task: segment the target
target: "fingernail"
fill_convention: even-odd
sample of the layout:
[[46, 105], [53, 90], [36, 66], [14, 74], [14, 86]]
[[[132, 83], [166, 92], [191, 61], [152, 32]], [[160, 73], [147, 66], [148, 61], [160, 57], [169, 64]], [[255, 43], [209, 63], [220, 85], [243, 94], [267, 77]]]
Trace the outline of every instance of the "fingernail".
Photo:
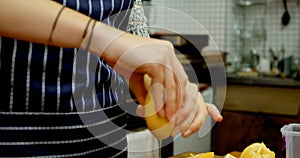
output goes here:
[[221, 122], [223, 119], [222, 115], [219, 115], [217, 121], [217, 122]]

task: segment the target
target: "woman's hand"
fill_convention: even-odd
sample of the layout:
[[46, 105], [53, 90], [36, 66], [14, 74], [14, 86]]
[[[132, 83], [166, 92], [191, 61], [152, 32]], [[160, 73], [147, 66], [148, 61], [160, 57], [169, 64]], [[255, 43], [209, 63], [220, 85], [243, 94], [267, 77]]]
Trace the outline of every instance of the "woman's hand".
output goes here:
[[[169, 121], [175, 121], [175, 127], [172, 134], [173, 136], [181, 132], [184, 137], [189, 136], [200, 129], [209, 114], [217, 121], [221, 121], [222, 117], [217, 108], [213, 105], [205, 103], [200, 93], [199, 93], [197, 85], [189, 82], [186, 74], [181, 64], [176, 57], [174, 48], [172, 43], [163, 40], [141, 37], [115, 30], [109, 35], [113, 35], [109, 40], [103, 41], [103, 39], [108, 39], [110, 38], [103, 38], [104, 32], [111, 32], [111, 28], [102, 26], [98, 31], [96, 26], [95, 33], [96, 37], [99, 32], [102, 36], [102, 44], [99, 40], [99, 49], [93, 49], [101, 53], [101, 57], [119, 73], [129, 80], [130, 86], [139, 103], [143, 105], [147, 94], [147, 91], [144, 84], [144, 75], [146, 74], [150, 76], [152, 80], [151, 87], [152, 87], [156, 108], [160, 117], [164, 117]], [[137, 110], [140, 115], [143, 116], [143, 109], [140, 105]]]
[[[175, 121], [175, 126], [171, 135], [174, 136], [180, 133], [181, 133], [183, 137], [187, 137], [198, 131], [201, 128], [205, 121], [208, 115], [210, 115], [215, 121], [220, 122], [221, 122], [223, 118], [218, 110], [215, 105], [209, 103], [205, 103], [202, 97], [201, 93], [199, 93], [196, 84], [188, 83], [185, 88], [183, 101], [180, 105], [181, 105], [179, 109], [176, 114], [176, 117], [171, 121]], [[139, 105], [137, 108], [137, 114], [142, 117], [144, 117], [145, 112], [143, 106]]]
[[[115, 34], [116, 39], [112, 40], [111, 43], [107, 43], [107, 47], [103, 51], [101, 57], [119, 73], [130, 81], [130, 86], [140, 104], [144, 104], [144, 102], [147, 92], [145, 88], [143, 78], [145, 74], [148, 74], [152, 80], [153, 91], [156, 108], [160, 117], [164, 117], [170, 121], [175, 115], [179, 108], [182, 97], [182, 91], [188, 80], [187, 76], [181, 64], [176, 57], [173, 45], [167, 41], [155, 39], [140, 37], [126, 33], [118, 34], [120, 35]], [[97, 35], [97, 27], [95, 30], [95, 35]], [[103, 27], [102, 30], [98, 30], [103, 32]]]
[[187, 137], [198, 131], [201, 128], [205, 121], [208, 115], [210, 115], [215, 121], [220, 122], [221, 122], [223, 118], [220, 114], [219, 110], [217, 109], [215, 105], [207, 103], [204, 102], [202, 95], [198, 92], [198, 88], [196, 84], [188, 83], [185, 88], [183, 102], [179, 109], [177, 115], [176, 113], [176, 118], [175, 127], [173, 131], [172, 136], [174, 136], [180, 133], [182, 133], [182, 137]]

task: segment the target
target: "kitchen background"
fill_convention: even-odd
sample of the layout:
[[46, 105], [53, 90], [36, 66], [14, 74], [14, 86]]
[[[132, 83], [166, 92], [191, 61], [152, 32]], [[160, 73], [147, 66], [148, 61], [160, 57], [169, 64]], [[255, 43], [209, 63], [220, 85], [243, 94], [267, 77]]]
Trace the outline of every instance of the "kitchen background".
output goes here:
[[[281, 23], [281, 19], [285, 10], [284, 9], [283, 0], [209, 0], [188, 0], [184, 1], [178, 0], [152, 0], [145, 3], [155, 6], [170, 8], [180, 11], [190, 16], [199, 22], [209, 33], [218, 47], [220, 51], [228, 53], [228, 62], [233, 63], [232, 67], [228, 67], [228, 71], [234, 71], [241, 68], [241, 61], [244, 55], [250, 54], [250, 50], [256, 50], [258, 54], [272, 61], [272, 57], [269, 50], [270, 48], [274, 51], [276, 56], [280, 57], [280, 54], [283, 48], [285, 51], [285, 57], [292, 56], [296, 58], [300, 58], [300, 11], [299, 0], [287, 0], [287, 6], [290, 17], [290, 21], [288, 25], [284, 26]], [[181, 34], [199, 34], [203, 33], [198, 26], [192, 25], [187, 25], [181, 17], [173, 17], [170, 15], [166, 15], [162, 9], [157, 10], [153, 9], [149, 15], [149, 25], [169, 26], [172, 25]], [[240, 37], [244, 35], [242, 30], [249, 31], [245, 33], [251, 33], [251, 31], [258, 31], [265, 30], [265, 36], [257, 37], [247, 34], [247, 35], [252, 37], [252, 39], [244, 40], [245, 43], [241, 43]], [[210, 40], [209, 45], [204, 51], [216, 51]], [[244, 4], [248, 1], [256, 3], [253, 5]], [[152, 29], [151, 32], [156, 32], [156, 29]], [[241, 50], [242, 46], [246, 50]]]
[[[185, 35], [200, 35], [205, 40], [205, 35], [209, 35], [207, 46], [200, 50], [202, 54], [220, 52], [226, 54], [225, 62], [227, 75], [227, 88], [225, 101], [222, 113], [224, 120], [221, 124], [215, 124], [208, 118], [203, 130], [186, 139], [180, 137], [175, 139], [171, 150], [167, 150], [169, 156], [179, 154], [188, 151], [204, 152], [215, 151], [219, 156], [235, 150], [240, 151], [253, 142], [264, 142], [280, 157], [285, 157], [282, 136], [280, 129], [283, 125], [293, 122], [300, 122], [299, 112], [300, 84], [299, 77], [300, 71], [300, 0], [287, 0], [287, 8], [290, 15], [288, 25], [283, 25], [282, 18], [285, 11], [283, 0], [168, 0], [143, 0], [145, 6], [156, 6], [145, 10], [152, 35], [180, 34]], [[157, 141], [149, 136], [149, 131], [141, 131], [148, 133], [146, 137], [144, 132], [140, 137], [133, 135], [129, 138], [138, 143], [130, 147], [139, 149], [144, 146], [158, 147]], [[158, 157], [159, 150], [142, 153], [130, 153], [131, 157]], [[216, 97], [211, 88], [201, 91], [207, 100]], [[280, 69], [280, 64], [283, 59], [292, 59], [284, 63], [290, 67], [287, 72], [286, 67]], [[151, 144], [142, 144], [148, 141], [140, 141], [144, 136]], [[281, 70], [285, 74], [278, 74]], [[191, 18], [196, 21], [190, 22]]]

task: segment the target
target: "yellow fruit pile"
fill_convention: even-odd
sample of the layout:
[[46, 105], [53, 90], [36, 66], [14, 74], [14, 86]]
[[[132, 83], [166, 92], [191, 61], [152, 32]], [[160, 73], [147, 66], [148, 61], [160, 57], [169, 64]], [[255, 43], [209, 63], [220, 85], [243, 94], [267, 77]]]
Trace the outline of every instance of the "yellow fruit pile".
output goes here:
[[[239, 158], [275, 158], [275, 153], [267, 148], [263, 142], [261, 143], [254, 143], [246, 147], [242, 152]], [[190, 154], [192, 156], [186, 157], [189, 158], [214, 158], [214, 152], [207, 152], [205, 153], [201, 153], [196, 155]], [[225, 155], [224, 158], [237, 158], [229, 153]]]
[[275, 153], [267, 148], [263, 142], [261, 143], [254, 143], [246, 147], [241, 154], [240, 158], [275, 158]]
[[191, 156], [187, 158], [214, 158], [214, 152], [207, 152], [205, 153], [201, 153], [196, 155], [190, 154]]

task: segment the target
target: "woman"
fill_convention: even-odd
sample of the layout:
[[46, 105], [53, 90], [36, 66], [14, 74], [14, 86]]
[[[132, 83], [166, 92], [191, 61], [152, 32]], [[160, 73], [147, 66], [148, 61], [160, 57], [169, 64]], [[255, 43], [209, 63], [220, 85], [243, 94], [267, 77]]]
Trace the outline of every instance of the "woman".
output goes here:
[[[54, 157], [96, 156], [107, 157], [126, 157], [127, 153], [126, 131], [122, 129], [126, 126], [126, 112], [119, 107], [125, 102], [123, 96], [125, 84], [123, 77], [128, 80], [132, 89], [140, 104], [144, 104], [145, 96], [147, 92], [143, 83], [143, 77], [146, 73], [152, 78], [152, 82], [164, 86], [154, 86], [155, 98], [159, 116], [171, 121], [175, 121], [176, 125], [172, 134], [175, 135], [179, 133], [186, 137], [198, 130], [209, 112], [217, 120], [222, 118], [214, 107], [204, 103], [198, 93], [196, 85], [190, 83], [182, 67], [175, 56], [173, 47], [169, 42], [136, 36], [121, 30], [126, 24], [131, 8], [134, 4], [134, 0], [59, 0], [55, 1], [45, 0], [10, 0], [0, 2], [0, 33], [1, 37], [0, 48], [1, 53], [0, 82], [2, 94], [0, 98], [0, 156], [27, 157], [41, 156]], [[119, 30], [108, 25], [118, 26]], [[107, 18], [117, 13], [122, 13], [115, 16]], [[137, 111], [141, 111], [141, 105]]]

